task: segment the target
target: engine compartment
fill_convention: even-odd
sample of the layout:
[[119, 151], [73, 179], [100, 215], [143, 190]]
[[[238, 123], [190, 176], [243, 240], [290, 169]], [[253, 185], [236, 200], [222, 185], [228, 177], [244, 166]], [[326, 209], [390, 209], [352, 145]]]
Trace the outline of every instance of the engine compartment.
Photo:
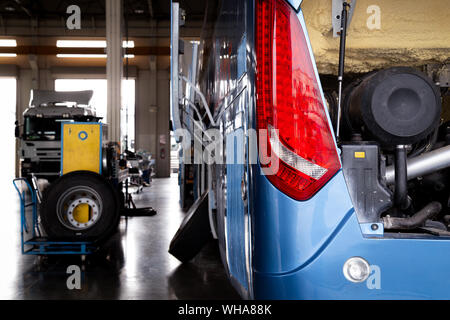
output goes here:
[[[381, 223], [387, 232], [430, 234], [440, 236], [450, 236], [450, 119], [448, 115], [448, 84], [443, 85], [436, 80], [437, 74], [425, 73], [411, 67], [392, 67], [353, 77], [346, 86], [343, 94], [340, 124], [341, 130], [338, 140], [338, 145], [341, 150], [342, 164], [345, 178], [360, 223], [372, 224], [374, 230]], [[336, 125], [337, 117], [335, 95], [325, 92], [332, 122]]]

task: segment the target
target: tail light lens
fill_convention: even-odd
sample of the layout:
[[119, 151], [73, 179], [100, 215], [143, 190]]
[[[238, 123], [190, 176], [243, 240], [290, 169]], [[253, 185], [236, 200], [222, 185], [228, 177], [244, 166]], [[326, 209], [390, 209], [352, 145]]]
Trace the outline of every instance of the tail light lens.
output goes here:
[[[267, 176], [273, 185], [289, 196], [297, 200], [306, 200], [315, 194], [340, 168], [340, 163], [326, 114], [304, 32], [294, 10], [283, 0], [256, 0], [256, 9], [257, 99], [257, 128], [268, 130], [267, 141], [259, 141], [259, 146], [267, 145], [267, 152], [279, 159], [278, 170]], [[271, 167], [273, 163], [265, 165], [261, 163], [261, 167]]]

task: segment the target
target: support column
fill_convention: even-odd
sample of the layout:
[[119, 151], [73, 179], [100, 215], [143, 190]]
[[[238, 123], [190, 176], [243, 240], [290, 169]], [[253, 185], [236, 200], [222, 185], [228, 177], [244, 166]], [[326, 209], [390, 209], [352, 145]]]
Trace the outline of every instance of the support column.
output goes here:
[[111, 141], [115, 141], [119, 142], [121, 137], [120, 125], [121, 103], [121, 86], [123, 70], [122, 39], [122, 0], [106, 0], [106, 15], [107, 63], [106, 72], [107, 70], [107, 112], [108, 134], [108, 139]]
[[30, 65], [32, 74], [31, 85], [32, 89], [40, 89], [39, 83], [40, 77], [39, 73], [38, 60], [37, 55], [33, 54], [32, 54], [28, 56], [28, 60]]

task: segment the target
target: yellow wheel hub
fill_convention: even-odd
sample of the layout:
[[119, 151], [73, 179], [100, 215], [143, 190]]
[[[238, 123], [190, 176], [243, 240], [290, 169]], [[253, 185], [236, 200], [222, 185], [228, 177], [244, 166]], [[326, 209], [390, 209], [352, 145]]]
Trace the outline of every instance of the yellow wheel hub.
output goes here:
[[90, 207], [89, 205], [85, 203], [81, 203], [74, 208], [73, 213], [73, 219], [79, 223], [87, 223], [90, 219]]

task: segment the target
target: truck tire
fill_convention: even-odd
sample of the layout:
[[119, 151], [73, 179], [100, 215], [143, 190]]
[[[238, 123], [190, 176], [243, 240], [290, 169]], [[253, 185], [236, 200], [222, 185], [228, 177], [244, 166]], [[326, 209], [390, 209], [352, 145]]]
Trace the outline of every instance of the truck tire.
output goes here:
[[[117, 228], [120, 217], [120, 203], [118, 198], [118, 194], [109, 182], [99, 175], [95, 173], [86, 171], [75, 171], [62, 176], [52, 183], [44, 192], [40, 210], [41, 223], [49, 239], [60, 239], [84, 241], [100, 241], [105, 239], [114, 232]], [[83, 219], [80, 218], [80, 212], [83, 212]]]

